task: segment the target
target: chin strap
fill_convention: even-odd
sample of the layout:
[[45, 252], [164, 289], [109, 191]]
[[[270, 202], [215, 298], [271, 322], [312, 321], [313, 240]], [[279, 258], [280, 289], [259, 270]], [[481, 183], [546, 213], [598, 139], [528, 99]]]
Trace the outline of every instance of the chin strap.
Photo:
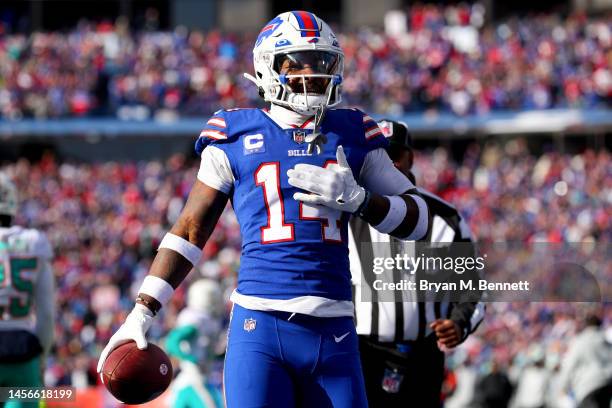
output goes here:
[[243, 76], [247, 79], [254, 83], [257, 86], [259, 95], [266, 100], [265, 97], [265, 93], [264, 89], [260, 84], [260, 83], [257, 78], [256, 78], [250, 74], [246, 73], [243, 73]]
[[305, 140], [308, 144], [308, 148], [307, 150], [308, 154], [313, 154], [316, 148], [316, 154], [321, 154], [323, 146], [328, 141], [327, 136], [319, 131], [322, 122], [324, 118], [327, 110], [323, 107], [321, 107], [316, 110], [314, 117], [314, 128], [312, 133], [306, 136]]
[[251, 81], [257, 86], [260, 87], [259, 82], [255, 77], [248, 73], [243, 73], [244, 78], [245, 78]]

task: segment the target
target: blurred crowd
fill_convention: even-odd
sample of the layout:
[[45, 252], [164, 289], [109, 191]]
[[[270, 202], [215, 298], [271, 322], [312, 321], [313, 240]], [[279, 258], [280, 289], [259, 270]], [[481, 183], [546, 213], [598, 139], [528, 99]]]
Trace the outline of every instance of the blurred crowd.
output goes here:
[[[69, 384], [80, 387], [96, 384], [95, 365], [101, 349], [132, 307], [136, 291], [147, 272], [158, 244], [181, 210], [197, 172], [198, 162], [177, 154], [164, 161], [85, 163], [63, 162], [48, 154], [35, 164], [24, 159], [1, 166], [16, 180], [22, 201], [16, 223], [45, 230], [55, 249], [54, 270], [57, 278], [58, 314], [56, 343], [47, 365], [45, 377], [48, 385]], [[520, 138], [503, 144], [474, 144], [469, 146], [462, 162], [455, 162], [445, 147], [417, 154], [415, 168], [417, 183], [456, 204], [468, 220], [475, 235], [482, 242], [597, 242], [609, 245], [612, 237], [612, 156], [607, 150], [568, 154], [553, 152], [532, 156]], [[489, 303], [485, 321], [476, 333], [449, 359], [449, 369], [456, 384], [454, 398], [468, 398], [479, 378], [500, 370], [516, 385], [524, 369], [537, 362], [552, 373], [556, 370], [569, 342], [578, 329], [578, 303]], [[190, 278], [207, 277], [218, 280], [228, 293], [233, 289], [240, 251], [240, 232], [232, 210], [227, 208], [205, 249], [204, 259]], [[150, 338], [157, 343], [175, 324], [178, 311], [185, 306], [185, 288], [183, 284], [151, 330]], [[608, 325], [612, 322], [612, 308], [606, 306], [604, 320]], [[603, 278], [612, 279], [612, 271], [608, 269]]]
[[[413, 5], [397, 18], [386, 18], [384, 31], [365, 29], [340, 34], [339, 39], [346, 55], [343, 95], [348, 104], [388, 115], [414, 111], [449, 112], [461, 115], [507, 109], [585, 108], [612, 106], [612, 18], [603, 16], [590, 18], [578, 13], [564, 18], [557, 15], [537, 15], [485, 24], [484, 8], [476, 3], [471, 5]], [[256, 33], [243, 34], [191, 31], [179, 27], [172, 31], [143, 30], [133, 33], [126, 19], [120, 18], [115, 22], [91, 23], [83, 22], [69, 32], [37, 32], [27, 35], [0, 33], [0, 117], [7, 119], [83, 116], [105, 116], [139, 120], [151, 119], [171, 120], [179, 116], [209, 115], [221, 107], [253, 106], [261, 103], [256, 88], [242, 77], [242, 72], [252, 72], [252, 49]]]
[[467, 147], [460, 162], [454, 161], [449, 150], [445, 148], [439, 148], [426, 155], [416, 154], [415, 171], [422, 187], [430, 191], [438, 192], [443, 198], [456, 205], [471, 222], [474, 235], [482, 242], [512, 241], [517, 242], [575, 242], [594, 241], [608, 243], [612, 240], [611, 230], [612, 168], [610, 152], [606, 150], [595, 151], [589, 150], [579, 155], [566, 155], [554, 150], [538, 156], [529, 154], [526, 138], [517, 138], [502, 144], [492, 144], [488, 146], [473, 144]]
[[[450, 354], [447, 363], [448, 374], [445, 388], [451, 391], [445, 402], [445, 408], [499, 407], [526, 408], [546, 407], [553, 408], [573, 408], [584, 395], [577, 397], [571, 377], [582, 375], [587, 382], [587, 372], [568, 372], [567, 360], [568, 350], [579, 334], [586, 329], [585, 319], [588, 320], [589, 313], [601, 313], [601, 309], [586, 303], [546, 302], [529, 303], [493, 302], [487, 304], [485, 321], [466, 342]], [[612, 343], [612, 332], [610, 325], [612, 318], [612, 309], [609, 302], [603, 309], [605, 335], [608, 341]], [[598, 386], [593, 382], [593, 390]], [[586, 353], [590, 350], [580, 350]]]

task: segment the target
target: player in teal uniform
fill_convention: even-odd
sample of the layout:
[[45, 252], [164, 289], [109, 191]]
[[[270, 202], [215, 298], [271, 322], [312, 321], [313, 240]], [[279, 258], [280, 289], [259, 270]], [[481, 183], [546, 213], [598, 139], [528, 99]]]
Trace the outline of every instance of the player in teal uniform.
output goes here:
[[171, 384], [172, 408], [223, 408], [223, 399], [219, 388], [210, 382], [209, 375], [211, 362], [215, 359], [220, 336], [222, 331], [222, 318], [223, 304], [221, 287], [217, 282], [210, 279], [200, 279], [191, 284], [188, 291], [187, 300], [187, 306], [179, 313], [176, 326], [168, 335], [166, 339], [166, 349], [169, 355], [179, 360], [179, 373]]
[[[0, 387], [43, 387], [42, 370], [53, 340], [53, 327], [55, 319], [55, 301], [54, 278], [50, 264], [53, 255], [51, 247], [45, 235], [40, 231], [13, 225], [13, 219], [17, 212], [17, 190], [6, 174], [0, 173]], [[38, 407], [38, 402], [21, 402], [13, 400], [6, 403], [4, 408]]]

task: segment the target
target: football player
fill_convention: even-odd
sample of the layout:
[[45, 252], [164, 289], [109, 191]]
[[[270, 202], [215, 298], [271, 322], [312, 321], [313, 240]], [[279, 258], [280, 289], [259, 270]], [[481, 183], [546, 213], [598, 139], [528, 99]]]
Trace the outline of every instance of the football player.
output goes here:
[[[0, 173], [0, 387], [43, 387], [42, 373], [45, 358], [51, 347], [53, 339], [53, 326], [55, 319], [55, 301], [54, 278], [50, 263], [52, 256], [51, 246], [43, 233], [34, 229], [28, 229], [12, 225], [13, 219], [17, 212], [17, 193], [15, 185], [5, 173]], [[37, 407], [39, 403], [10, 401], [4, 406], [13, 408], [20, 407]]]
[[231, 109], [216, 112], [208, 121], [195, 145], [202, 158], [200, 170], [187, 202], [177, 222], [163, 240], [150, 272], [141, 286], [135, 307], [101, 354], [98, 371], [111, 350], [126, 341], [135, 340], [139, 348], [146, 347], [145, 335], [155, 315], [201, 256], [202, 249], [227, 203], [230, 199], [242, 230], [242, 253], [237, 287], [230, 298], [234, 302], [224, 372], [225, 397], [228, 407], [275, 407], [310, 406], [359, 407], [367, 405], [354, 324], [347, 242], [347, 222], [353, 213], [385, 233], [408, 239], [418, 239], [428, 231], [429, 211], [412, 183], [396, 169], [385, 151], [387, 142], [374, 119], [357, 109], [333, 109], [340, 103], [344, 55], [335, 35], [326, 23], [308, 11], [284, 12], [269, 22], [259, 34], [253, 51], [255, 76], [247, 75], [258, 87], [260, 95], [271, 104], [269, 109]]
[[222, 312], [223, 306], [222, 289], [218, 282], [210, 279], [199, 279], [189, 287], [187, 298], [187, 306], [178, 315], [176, 326], [168, 335], [166, 339], [166, 348], [169, 354], [179, 360], [180, 371], [171, 384], [172, 400], [171, 406], [175, 408], [184, 408], [191, 407], [212, 408], [223, 407], [222, 397], [216, 387], [210, 383], [208, 377], [211, 361], [215, 356], [215, 352], [222, 329]]

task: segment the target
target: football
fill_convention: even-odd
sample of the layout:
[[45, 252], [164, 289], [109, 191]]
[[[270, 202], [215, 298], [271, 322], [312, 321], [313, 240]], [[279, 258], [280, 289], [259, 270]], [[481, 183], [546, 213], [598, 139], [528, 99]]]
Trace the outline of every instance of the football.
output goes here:
[[118, 347], [110, 353], [104, 364], [102, 371], [102, 381], [111, 394], [120, 401], [129, 404], [140, 404], [153, 400], [164, 392], [169, 385], [173, 377], [172, 365], [166, 353], [156, 345], [149, 342], [147, 348], [143, 350], [138, 349], [135, 342], [131, 341]]

